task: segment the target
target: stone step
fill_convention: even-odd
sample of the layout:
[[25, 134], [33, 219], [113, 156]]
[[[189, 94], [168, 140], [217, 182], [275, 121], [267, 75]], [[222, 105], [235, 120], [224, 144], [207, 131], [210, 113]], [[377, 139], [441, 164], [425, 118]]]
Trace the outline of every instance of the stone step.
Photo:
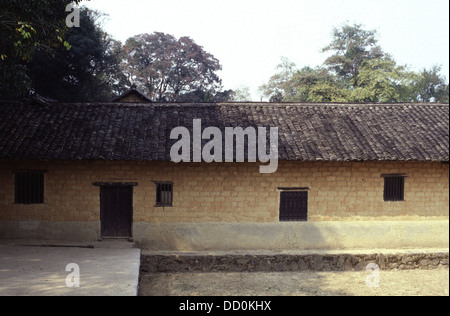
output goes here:
[[319, 253], [297, 254], [203, 254], [157, 253], [143, 252], [141, 256], [141, 269], [142, 273], [167, 272], [284, 272], [307, 271], [365, 271], [369, 264], [376, 264], [380, 270], [393, 270], [398, 269], [402, 270], [415, 269], [435, 269], [441, 267], [448, 267], [449, 253], [445, 252], [372, 253], [368, 254], [358, 253], [335, 253], [329, 254]]

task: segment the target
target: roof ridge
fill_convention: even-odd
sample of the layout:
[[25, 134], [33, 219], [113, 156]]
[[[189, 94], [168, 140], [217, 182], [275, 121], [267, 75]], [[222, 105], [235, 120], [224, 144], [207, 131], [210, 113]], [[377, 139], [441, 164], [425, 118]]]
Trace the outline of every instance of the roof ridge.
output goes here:
[[[332, 108], [345, 107], [369, 108], [372, 107], [449, 107], [449, 104], [441, 103], [309, 103], [287, 102], [280, 103], [262, 102], [228, 102], [206, 103], [201, 102], [197, 103], [178, 103], [174, 102], [170, 103], [143, 103], [109, 102], [101, 102], [83, 103], [77, 102], [73, 103], [67, 102], [56, 102], [51, 104], [54, 106], [105, 106], [128, 107], [178, 107], [182, 108], [193, 107], [212, 107], [235, 106], [267, 106], [286, 107], [290, 106], [295, 107], [334, 107]], [[14, 102], [0, 101], [0, 104], [20, 103], [22, 102]]]

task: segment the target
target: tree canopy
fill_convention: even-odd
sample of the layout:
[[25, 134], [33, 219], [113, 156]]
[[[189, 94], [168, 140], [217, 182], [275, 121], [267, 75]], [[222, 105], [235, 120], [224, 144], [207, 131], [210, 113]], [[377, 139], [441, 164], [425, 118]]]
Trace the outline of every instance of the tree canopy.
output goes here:
[[[115, 40], [103, 30], [98, 22], [101, 13], [84, 8], [80, 10], [80, 27], [69, 28], [66, 23], [69, 13], [66, 9], [69, 3], [79, 3], [83, 0], [38, 0], [32, 1], [0, 0], [0, 99], [20, 99], [34, 93], [66, 102], [107, 101], [134, 85], [156, 102], [205, 102], [250, 101], [249, 88], [243, 87], [232, 90], [223, 90], [222, 82], [218, 74], [222, 68], [220, 61], [189, 37], [176, 38], [172, 35], [160, 32], [132, 36], [124, 44]], [[274, 75], [259, 88], [263, 96], [274, 102], [449, 102], [449, 86], [438, 65], [415, 73], [403, 65], [398, 65], [392, 56], [382, 50], [378, 42], [378, 36], [376, 30], [366, 30], [359, 24], [341, 26], [333, 30], [330, 44], [321, 50], [329, 55], [319, 67], [299, 67], [284, 57]]]
[[52, 54], [59, 46], [64, 45], [66, 49], [70, 47], [69, 43], [63, 39], [68, 29], [65, 22], [67, 14], [66, 9], [67, 5], [72, 2], [78, 4], [82, 0], [35, 0], [31, 1], [9, 0], [0, 0], [0, 95], [4, 98], [18, 98], [26, 96], [29, 92], [31, 87], [31, 80], [28, 73], [27, 63], [31, 61], [36, 50], [44, 50]]
[[378, 43], [376, 30], [371, 30], [367, 31], [362, 28], [362, 25], [357, 24], [352, 26], [346, 24], [340, 28], [335, 28], [333, 31], [332, 42], [321, 51], [326, 52], [334, 52], [334, 54], [326, 59], [324, 64], [337, 75], [339, 79], [351, 86], [359, 87], [358, 76], [361, 70], [369, 60], [389, 58], [382, 50]]
[[38, 0], [34, 1], [0, 0], [1, 7], [0, 18], [0, 97], [4, 99], [20, 99], [34, 92], [62, 101], [82, 102], [87, 101], [106, 101], [130, 87], [133, 83], [157, 102], [171, 101], [184, 102], [220, 102], [229, 100], [232, 94], [232, 90], [222, 91], [221, 80], [217, 73], [221, 68], [219, 61], [188, 37], [175, 38], [174, 36], [162, 33], [144, 34], [132, 37], [124, 45], [107, 34], [96, 22], [100, 14], [84, 8], [80, 12], [80, 27], [69, 28], [66, 24], [70, 12], [66, 12], [67, 4], [74, 2], [78, 4], [82, 0]]
[[283, 57], [277, 72], [267, 82], [260, 87], [261, 94], [273, 102], [285, 101], [290, 102], [360, 102], [448, 102], [448, 84], [440, 73], [440, 66], [435, 66], [417, 73], [410, 70], [405, 66], [398, 65], [393, 58], [382, 50], [378, 43], [377, 32], [373, 30], [366, 30], [359, 24], [353, 25], [344, 25], [340, 28], [334, 28], [331, 43], [321, 51], [332, 53], [321, 66], [315, 68], [307, 67], [297, 69], [295, 64]]
[[83, 27], [73, 27], [66, 33], [65, 38], [70, 44], [70, 51], [61, 45], [54, 54], [50, 54], [45, 50], [37, 49], [35, 54], [29, 66], [32, 83], [32, 89], [38, 94], [67, 102], [90, 102], [110, 100], [115, 95], [124, 91], [129, 83], [119, 67], [121, 50], [120, 42], [114, 40], [98, 26], [97, 21], [103, 14], [83, 8], [80, 11], [80, 23]]
[[64, 33], [67, 31], [66, 20], [67, 13], [66, 8], [68, 4], [73, 3], [78, 4], [83, 0], [35, 0], [31, 1], [9, 0], [0, 0], [0, 5], [1, 9], [0, 14], [0, 58], [4, 60], [17, 57], [27, 61], [31, 60], [36, 46], [49, 50], [56, 48], [63, 42]]
[[221, 86], [221, 81], [216, 72], [222, 69], [218, 60], [188, 37], [182, 37], [178, 39], [171, 35], [159, 32], [151, 34], [141, 34], [128, 39], [124, 46], [124, 50], [122, 68], [128, 79], [149, 96], [152, 100], [161, 102], [165, 101], [174, 102], [180, 101], [185, 94], [191, 94], [196, 91], [215, 93]]

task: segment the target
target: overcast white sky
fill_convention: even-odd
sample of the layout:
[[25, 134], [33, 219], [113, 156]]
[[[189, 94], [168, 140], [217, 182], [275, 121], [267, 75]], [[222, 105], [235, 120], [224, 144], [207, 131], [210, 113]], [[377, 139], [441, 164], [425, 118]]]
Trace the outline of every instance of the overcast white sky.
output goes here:
[[442, 66], [442, 73], [449, 79], [449, 0], [156, 0], [93, 0], [82, 4], [110, 15], [103, 24], [105, 30], [115, 38], [124, 42], [128, 38], [141, 33], [163, 32], [179, 37], [188, 36], [221, 61], [223, 69], [220, 74], [225, 89], [233, 89], [242, 85], [250, 88], [254, 101], [260, 101], [258, 87], [269, 79], [282, 57], [286, 57], [296, 63], [298, 67], [309, 66], [315, 67], [323, 63], [326, 57], [320, 50], [330, 42], [332, 29], [346, 22], [363, 24], [368, 29], [377, 29], [379, 36], [379, 42], [384, 50], [393, 56], [399, 64], [409, 65], [412, 70], [417, 70], [437, 64]]

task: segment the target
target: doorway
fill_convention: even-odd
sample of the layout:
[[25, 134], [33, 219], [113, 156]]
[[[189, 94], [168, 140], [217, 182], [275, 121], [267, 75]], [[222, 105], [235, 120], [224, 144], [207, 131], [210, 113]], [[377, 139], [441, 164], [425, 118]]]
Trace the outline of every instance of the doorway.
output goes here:
[[100, 211], [101, 227], [101, 238], [132, 238], [133, 206], [133, 186], [117, 185], [100, 186], [100, 201], [101, 207]]

